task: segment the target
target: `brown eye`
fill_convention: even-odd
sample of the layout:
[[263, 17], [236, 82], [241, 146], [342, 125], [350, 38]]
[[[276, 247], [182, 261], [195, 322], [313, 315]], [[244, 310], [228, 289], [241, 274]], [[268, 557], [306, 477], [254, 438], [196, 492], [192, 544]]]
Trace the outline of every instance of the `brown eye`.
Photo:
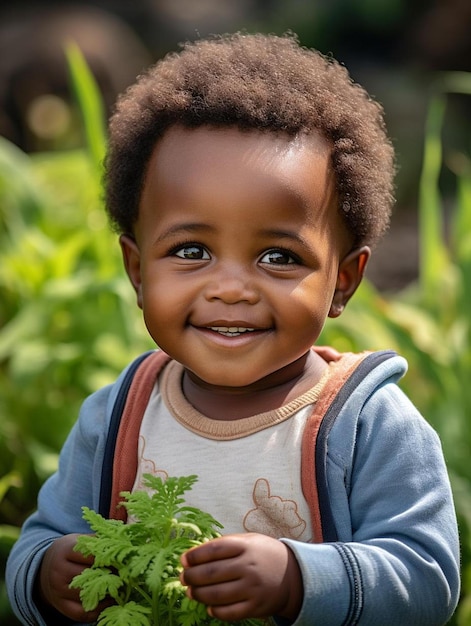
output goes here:
[[174, 252], [175, 256], [185, 259], [190, 260], [209, 260], [210, 258], [209, 254], [203, 247], [198, 245], [190, 244], [181, 247]]
[[293, 255], [288, 252], [284, 250], [279, 249], [275, 249], [269, 251], [264, 254], [260, 260], [261, 263], [270, 264], [280, 265], [284, 265], [293, 264], [297, 262]]

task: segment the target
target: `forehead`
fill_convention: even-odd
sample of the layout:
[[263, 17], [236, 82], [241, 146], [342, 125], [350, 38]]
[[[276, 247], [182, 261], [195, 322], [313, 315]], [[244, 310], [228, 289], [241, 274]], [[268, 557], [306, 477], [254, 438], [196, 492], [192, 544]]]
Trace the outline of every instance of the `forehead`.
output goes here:
[[220, 200], [226, 212], [240, 203], [252, 204], [253, 208], [270, 203], [273, 208], [285, 206], [299, 207], [308, 221], [317, 221], [331, 215], [338, 220], [338, 212], [332, 204], [336, 199], [334, 175], [330, 163], [331, 150], [328, 141], [317, 133], [292, 137], [286, 134], [252, 130], [242, 131], [236, 128], [216, 128], [204, 126], [193, 129], [176, 126], [169, 129], [155, 147], [148, 168], [140, 206], [141, 212], [151, 205], [156, 210], [170, 198], [173, 206], [178, 207], [188, 206], [193, 202], [195, 206]]

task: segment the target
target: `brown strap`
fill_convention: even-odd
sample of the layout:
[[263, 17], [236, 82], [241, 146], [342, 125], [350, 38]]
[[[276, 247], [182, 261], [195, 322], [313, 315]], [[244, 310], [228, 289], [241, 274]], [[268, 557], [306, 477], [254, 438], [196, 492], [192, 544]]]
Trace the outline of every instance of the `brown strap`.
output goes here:
[[126, 520], [126, 508], [117, 505], [123, 500], [119, 494], [123, 491], [131, 491], [133, 486], [137, 470], [137, 455], [139, 434], [142, 419], [156, 380], [162, 368], [171, 358], [162, 351], [158, 350], [143, 361], [137, 369], [131, 384], [121, 419], [117, 437], [113, 466], [112, 491], [109, 518]]
[[323, 418], [337, 395], [339, 390], [368, 353], [366, 352], [357, 354], [351, 353], [340, 354], [330, 348], [318, 347], [315, 351], [326, 360], [330, 362], [335, 361], [335, 372], [327, 381], [304, 428], [301, 452], [301, 479], [302, 489], [310, 510], [314, 543], [321, 543], [323, 539], [322, 521], [317, 487], [315, 458], [317, 437]]

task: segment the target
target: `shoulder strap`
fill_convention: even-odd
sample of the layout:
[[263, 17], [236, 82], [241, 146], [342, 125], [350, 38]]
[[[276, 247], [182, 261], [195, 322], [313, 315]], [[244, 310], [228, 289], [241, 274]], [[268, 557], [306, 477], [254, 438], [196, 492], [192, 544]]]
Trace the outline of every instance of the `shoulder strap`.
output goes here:
[[[316, 543], [337, 541], [338, 539], [330, 504], [326, 470], [328, 437], [336, 418], [352, 393], [367, 374], [384, 361], [396, 355], [395, 351], [363, 352], [358, 354], [348, 353], [336, 357], [331, 349], [327, 349], [328, 360], [338, 360], [336, 375], [328, 379], [319, 399], [315, 404], [313, 412], [306, 425], [303, 435], [301, 465], [301, 479], [303, 491], [310, 508], [314, 540]], [[323, 357], [323, 348], [317, 350]]]
[[134, 377], [135, 372], [144, 359], [154, 352], [148, 351], [135, 359], [129, 366], [119, 389], [112, 409], [106, 442], [102, 466], [99, 507], [98, 511], [102, 516], [107, 517], [109, 512], [111, 497], [113, 463], [118, 430], [130, 386]]
[[102, 468], [99, 511], [103, 516], [118, 519], [125, 519], [125, 510], [118, 506], [121, 491], [131, 490], [137, 469], [137, 451], [140, 426], [147, 404], [155, 382], [162, 368], [171, 358], [161, 350], [147, 352], [141, 355], [130, 365], [122, 382], [112, 409]]

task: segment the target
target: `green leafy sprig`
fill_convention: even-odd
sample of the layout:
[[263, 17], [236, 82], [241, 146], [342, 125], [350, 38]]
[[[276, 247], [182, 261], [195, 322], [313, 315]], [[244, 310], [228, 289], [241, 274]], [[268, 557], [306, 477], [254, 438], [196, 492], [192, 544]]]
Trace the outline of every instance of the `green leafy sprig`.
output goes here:
[[[209, 616], [204, 605], [187, 597], [179, 578], [181, 570], [180, 557], [188, 549], [220, 535], [221, 525], [209, 514], [185, 504], [184, 493], [190, 489], [197, 480], [196, 476], [160, 478], [146, 473], [143, 480], [147, 491], [123, 492], [123, 503], [133, 523], [126, 524], [119, 520], [106, 519], [87, 507], [83, 507], [83, 516], [95, 534], [79, 536], [75, 549], [84, 555], [94, 557], [93, 565], [85, 569], [71, 581], [70, 588], [80, 588], [80, 598], [85, 611], [93, 611], [104, 598], [111, 598], [116, 603], [102, 610], [97, 622], [98, 626], [212, 626], [220, 626], [225, 623]], [[239, 626], [261, 626], [263, 620], [243, 620]]]

